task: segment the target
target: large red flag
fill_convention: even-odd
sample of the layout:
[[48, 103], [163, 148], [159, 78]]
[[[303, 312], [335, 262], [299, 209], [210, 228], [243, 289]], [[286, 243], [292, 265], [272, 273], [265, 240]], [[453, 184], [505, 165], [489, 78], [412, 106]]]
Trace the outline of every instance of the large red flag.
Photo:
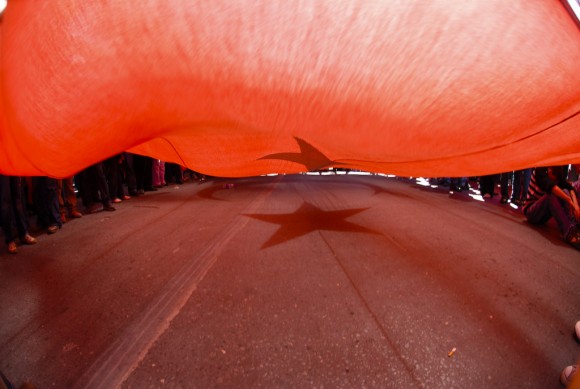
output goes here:
[[294, 172], [339, 166], [404, 175], [449, 176], [481, 175], [533, 166], [580, 162], [580, 29], [561, 1], [497, 0], [434, 0], [430, 1], [386, 0], [303, 0], [299, 1], [257, 0], [64, 0], [52, 1], [10, 0], [0, 25], [1, 82], [0, 97], [0, 172], [5, 174], [66, 176], [125, 149], [182, 164], [209, 175], [244, 176], [278, 172]]

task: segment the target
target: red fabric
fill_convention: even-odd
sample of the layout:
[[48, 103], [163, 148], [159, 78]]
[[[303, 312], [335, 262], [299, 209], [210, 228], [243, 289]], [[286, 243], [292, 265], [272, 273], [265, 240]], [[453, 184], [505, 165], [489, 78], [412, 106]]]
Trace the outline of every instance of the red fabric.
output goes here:
[[61, 0], [57, 1], [10, 1], [0, 26], [1, 79], [0, 100], [0, 172], [5, 174], [66, 176], [125, 149], [185, 165], [197, 171], [216, 176], [245, 176], [277, 172], [292, 172], [334, 166], [414, 176], [462, 176], [495, 173], [532, 166], [580, 162], [580, 31], [560, 1], [499, 0], [479, 1], [434, 0], [429, 2], [350, 0], [263, 1], [251, 0], [168, 0], [100, 1]]

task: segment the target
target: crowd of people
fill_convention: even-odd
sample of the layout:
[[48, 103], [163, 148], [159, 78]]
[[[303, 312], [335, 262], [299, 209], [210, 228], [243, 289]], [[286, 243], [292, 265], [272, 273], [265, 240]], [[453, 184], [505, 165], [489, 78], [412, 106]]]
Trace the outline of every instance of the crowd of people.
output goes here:
[[[540, 167], [508, 172], [500, 174], [476, 177], [480, 194], [485, 200], [501, 194], [500, 204], [513, 204], [520, 209], [528, 222], [533, 225], [543, 225], [553, 218], [557, 225], [562, 239], [580, 251], [580, 209], [578, 195], [580, 191], [580, 182], [579, 177], [580, 165], [565, 165], [561, 166]], [[469, 189], [469, 180], [466, 176], [457, 178], [441, 178], [433, 179], [433, 183], [440, 185], [448, 185], [451, 191], [461, 191]], [[498, 182], [501, 190], [497, 193]]]
[[[182, 184], [185, 178], [198, 178], [203, 177], [174, 163], [167, 163], [144, 156], [125, 152], [88, 167], [73, 176], [62, 179], [47, 177], [24, 177], [0, 175], [0, 223], [8, 253], [17, 254], [19, 245], [36, 245], [37, 240], [30, 231], [30, 221], [35, 219], [35, 232], [44, 231], [48, 234], [55, 234], [68, 220], [103, 211], [114, 212], [116, 204], [129, 200], [133, 197], [144, 195], [147, 191], [155, 191], [169, 183]], [[83, 208], [79, 209], [81, 202]]]
[[[55, 234], [68, 220], [103, 211], [114, 212], [116, 204], [144, 194], [148, 191], [155, 191], [169, 183], [183, 184], [185, 171], [188, 178], [199, 179], [199, 175], [174, 163], [168, 163], [145, 156], [124, 152], [88, 167], [72, 177], [57, 179], [46, 177], [20, 177], [0, 175], [0, 213], [1, 225], [8, 252], [15, 255], [18, 251], [18, 242], [22, 245], [36, 244], [37, 240], [29, 230], [31, 215], [36, 216], [36, 231], [44, 231], [48, 234]], [[511, 203], [519, 207], [530, 224], [544, 224], [553, 217], [564, 240], [580, 251], [580, 208], [577, 194], [580, 190], [578, 175], [580, 165], [560, 166], [531, 168], [494, 175], [473, 177], [483, 198], [487, 200], [501, 194], [500, 204]], [[468, 190], [470, 180], [466, 177], [452, 178], [437, 178], [431, 180], [440, 185], [448, 185], [451, 191]], [[82, 201], [83, 210], [77, 208]]]

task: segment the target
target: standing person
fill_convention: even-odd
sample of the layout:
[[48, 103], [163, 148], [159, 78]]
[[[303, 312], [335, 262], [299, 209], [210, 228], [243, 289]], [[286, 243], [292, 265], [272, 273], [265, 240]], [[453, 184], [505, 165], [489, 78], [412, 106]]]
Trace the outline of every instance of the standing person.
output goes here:
[[127, 186], [129, 196], [138, 196], [139, 194], [137, 190], [137, 183], [136, 174], [134, 168], [134, 155], [128, 152], [122, 152], [122, 157], [123, 155], [121, 169], [124, 175]]
[[520, 206], [524, 205], [526, 196], [529, 186], [531, 176], [532, 168], [527, 168], [529, 169], [525, 169], [514, 171], [513, 174], [512, 193], [511, 202], [515, 205]]
[[77, 206], [77, 199], [76, 194], [74, 188], [74, 177], [71, 176], [58, 181], [58, 188], [59, 204], [61, 215], [61, 220], [64, 224], [69, 218], [79, 218], [83, 215], [78, 211]]
[[512, 181], [512, 192], [513, 194], [515, 188], [514, 183], [514, 171], [508, 171], [510, 172], [501, 173], [500, 178], [500, 184], [501, 198], [500, 203], [503, 204], [507, 204], [509, 201], [509, 181]]
[[153, 158], [137, 154], [133, 154], [133, 165], [135, 173], [136, 179], [136, 186], [138, 194], [143, 194], [147, 191], [157, 191], [157, 189], [153, 187]]
[[154, 158], [153, 163], [153, 176], [152, 183], [154, 188], [160, 188], [164, 186], [166, 186], [165, 175], [165, 162], [160, 160], [155, 160]]
[[183, 179], [181, 167], [179, 164], [166, 162], [165, 165], [165, 181], [168, 183], [183, 184]]
[[55, 234], [62, 226], [61, 211], [60, 213], [58, 190], [58, 183], [56, 179], [42, 176], [43, 177], [33, 177], [34, 195], [34, 201], [36, 205], [38, 216], [38, 223], [41, 227], [46, 229], [48, 234]]
[[26, 201], [23, 195], [22, 185], [22, 181], [21, 177], [9, 176], [0, 175], [0, 220], [4, 234], [8, 252], [15, 255], [17, 252], [16, 236], [14, 232], [15, 228], [22, 244], [34, 244], [38, 241], [28, 233], [28, 222], [26, 208]]
[[[109, 190], [104, 171], [103, 162], [99, 162], [91, 166], [80, 172], [77, 176], [79, 180], [78, 182], [83, 204], [86, 209], [86, 213], [91, 214], [104, 210], [105, 211], [113, 211], [117, 210], [112, 205]], [[98, 205], [102, 202], [102, 206]]]
[[532, 175], [527, 198], [523, 208], [523, 212], [529, 222], [533, 224], [545, 224], [552, 216], [556, 221], [563, 239], [568, 243], [580, 250], [580, 237], [578, 224], [580, 220], [580, 207], [578, 201], [577, 194], [573, 187], [565, 178], [565, 172], [563, 166], [554, 166], [550, 167], [539, 167], [534, 169]]
[[109, 194], [112, 199], [112, 203], [120, 203], [124, 200], [129, 200], [131, 197], [125, 194], [123, 183], [123, 163], [124, 155], [121, 153], [110, 158], [105, 161], [106, 174], [108, 185], [109, 190]]
[[480, 193], [483, 198], [491, 198], [494, 196], [495, 186], [495, 181], [496, 175], [487, 175], [485, 176], [481, 176], [479, 181], [480, 183]]

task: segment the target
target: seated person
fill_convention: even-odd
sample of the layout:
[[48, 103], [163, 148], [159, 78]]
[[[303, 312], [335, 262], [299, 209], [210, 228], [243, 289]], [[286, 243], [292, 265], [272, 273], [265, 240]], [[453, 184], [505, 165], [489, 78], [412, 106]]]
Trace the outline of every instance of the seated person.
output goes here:
[[562, 166], [553, 166], [551, 167], [539, 167], [534, 169], [531, 180], [526, 201], [523, 208], [523, 212], [529, 222], [533, 224], [543, 224], [553, 217], [556, 221], [561, 234], [565, 241], [580, 250], [580, 238], [578, 224], [580, 220], [580, 208], [578, 201], [577, 194], [570, 182], [566, 181], [566, 169]]

